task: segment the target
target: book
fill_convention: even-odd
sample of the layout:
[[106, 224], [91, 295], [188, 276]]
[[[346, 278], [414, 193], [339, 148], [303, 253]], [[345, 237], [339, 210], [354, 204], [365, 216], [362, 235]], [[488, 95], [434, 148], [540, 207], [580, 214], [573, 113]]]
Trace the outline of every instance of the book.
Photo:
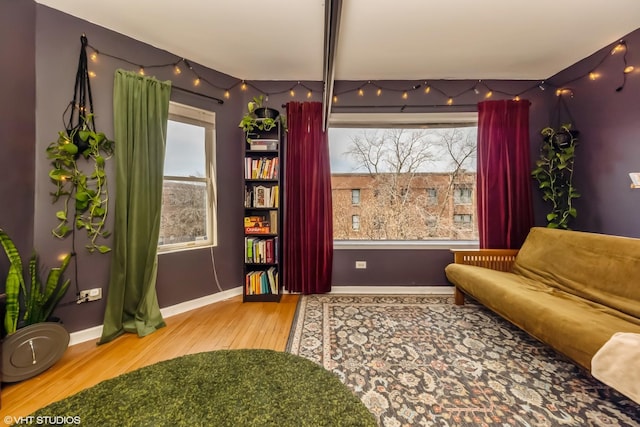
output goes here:
[[269, 221], [271, 233], [276, 234], [278, 233], [278, 211], [274, 210], [270, 210], [272, 211], [269, 211]]

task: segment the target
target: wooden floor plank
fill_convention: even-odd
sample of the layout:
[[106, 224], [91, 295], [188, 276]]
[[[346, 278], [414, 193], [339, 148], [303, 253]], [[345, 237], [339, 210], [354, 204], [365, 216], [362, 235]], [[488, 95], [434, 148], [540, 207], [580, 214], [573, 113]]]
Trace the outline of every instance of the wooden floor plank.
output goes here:
[[242, 303], [241, 297], [236, 297], [165, 319], [167, 326], [144, 338], [129, 334], [97, 347], [95, 341], [83, 343], [68, 348], [60, 361], [50, 369], [36, 377], [16, 384], [4, 384], [2, 390], [1, 421], [6, 415], [16, 417], [25, 416], [40, 408], [105, 380], [148, 365], [183, 355], [223, 349], [260, 348], [281, 351], [285, 349], [298, 299], [298, 295], [283, 295], [281, 303]]

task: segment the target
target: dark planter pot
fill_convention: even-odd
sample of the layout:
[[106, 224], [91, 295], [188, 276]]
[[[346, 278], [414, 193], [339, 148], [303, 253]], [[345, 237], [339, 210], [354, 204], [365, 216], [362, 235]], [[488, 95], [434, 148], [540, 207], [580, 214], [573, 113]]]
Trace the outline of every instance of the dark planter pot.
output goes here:
[[270, 118], [274, 119], [278, 117], [280, 113], [279, 112], [278, 110], [271, 108], [266, 107], [262, 107], [260, 108], [256, 108], [254, 111], [255, 116], [258, 118]]
[[5, 337], [2, 343], [2, 382], [18, 382], [36, 376], [50, 367], [60, 359], [68, 346], [70, 338], [68, 331], [58, 322], [42, 322], [20, 328], [14, 333]]

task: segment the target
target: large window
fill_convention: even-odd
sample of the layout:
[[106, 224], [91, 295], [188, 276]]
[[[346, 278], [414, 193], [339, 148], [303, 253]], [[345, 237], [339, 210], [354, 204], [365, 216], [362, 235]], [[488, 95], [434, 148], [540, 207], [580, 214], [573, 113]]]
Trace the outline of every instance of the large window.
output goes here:
[[159, 250], [164, 251], [212, 245], [216, 245], [215, 221], [216, 217], [215, 182], [215, 113], [171, 102], [170, 104], [164, 170], [163, 197], [159, 243]]
[[[478, 240], [475, 209], [477, 120], [476, 114], [463, 113], [444, 116], [422, 115], [423, 121], [396, 124], [385, 119], [390, 115], [378, 116], [374, 114], [363, 116], [354, 124], [347, 120], [331, 123], [328, 135], [331, 154], [334, 240], [364, 240], [375, 241]], [[353, 193], [357, 187], [357, 199]]]

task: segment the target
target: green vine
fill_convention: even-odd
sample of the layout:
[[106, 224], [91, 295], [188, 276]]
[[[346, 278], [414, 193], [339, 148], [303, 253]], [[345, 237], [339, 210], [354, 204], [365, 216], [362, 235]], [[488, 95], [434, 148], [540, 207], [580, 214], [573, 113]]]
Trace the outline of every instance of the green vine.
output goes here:
[[[268, 117], [262, 118], [258, 118], [255, 113], [255, 110], [263, 107], [264, 97], [265, 96], [261, 95], [258, 97], [254, 97], [252, 101], [248, 102], [247, 107], [247, 111], [238, 125], [247, 135], [255, 131], [256, 129], [262, 131], [268, 131], [274, 128], [279, 121], [282, 125], [283, 129], [286, 129], [286, 118], [280, 114], [274, 118]], [[250, 142], [250, 140], [247, 136], [247, 141]]]
[[548, 127], [541, 131], [544, 141], [540, 151], [540, 156], [536, 163], [536, 167], [532, 172], [532, 176], [537, 180], [544, 201], [551, 204], [551, 210], [546, 216], [548, 228], [556, 228], [569, 229], [569, 221], [577, 216], [577, 212], [572, 200], [581, 196], [572, 185], [574, 171], [575, 149], [577, 142], [577, 132], [572, 130], [570, 123], [562, 126], [558, 130]]
[[[50, 144], [47, 149], [48, 158], [52, 160], [53, 169], [49, 172], [49, 176], [56, 187], [56, 191], [52, 193], [54, 204], [62, 198], [63, 208], [55, 213], [59, 221], [58, 225], [52, 230], [53, 235], [62, 239], [70, 234], [74, 225], [78, 229], [85, 229], [89, 238], [89, 242], [86, 246], [89, 252], [107, 253], [111, 250], [107, 245], [98, 245], [98, 238], [107, 238], [111, 233], [104, 228], [108, 211], [108, 190], [105, 169], [105, 163], [113, 154], [113, 142], [106, 137], [104, 133], [97, 133], [88, 126], [92, 116], [83, 117], [81, 126], [70, 131], [59, 131], [58, 139]], [[78, 162], [80, 156], [91, 162], [91, 173], [86, 173], [79, 167]], [[74, 210], [71, 217], [69, 211], [72, 203]], [[68, 223], [73, 220], [73, 226]]]

